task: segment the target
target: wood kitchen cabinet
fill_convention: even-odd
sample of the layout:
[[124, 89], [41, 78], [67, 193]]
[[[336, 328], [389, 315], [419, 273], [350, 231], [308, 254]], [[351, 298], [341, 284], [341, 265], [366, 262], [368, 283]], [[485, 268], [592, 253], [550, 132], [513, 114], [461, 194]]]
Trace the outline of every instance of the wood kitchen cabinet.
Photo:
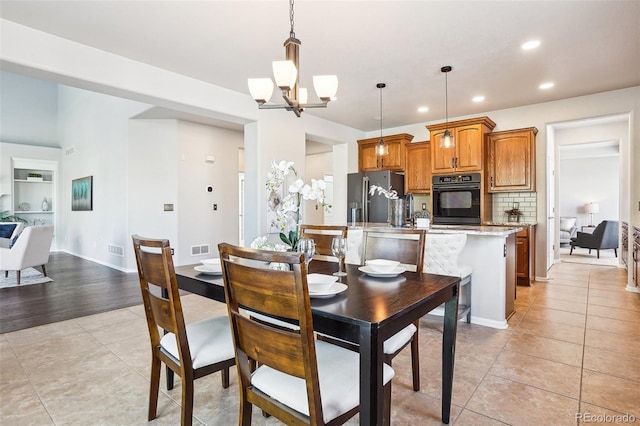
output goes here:
[[388, 145], [389, 154], [384, 156], [378, 156], [375, 152], [380, 140], [380, 137], [360, 140], [357, 141], [359, 146], [358, 159], [359, 172], [386, 170], [404, 170], [405, 164], [405, 145], [412, 141], [413, 136], [408, 134], [398, 134], [383, 137], [384, 142]]
[[527, 226], [523, 226], [523, 229], [517, 233], [516, 244], [517, 249], [516, 262], [516, 268], [517, 284], [520, 285], [530, 286], [535, 279], [535, 225], [529, 225]]
[[[430, 133], [431, 148], [432, 174], [443, 174], [461, 172], [482, 171], [484, 164], [484, 145], [485, 135], [491, 132], [496, 125], [489, 117], [480, 117], [476, 118], [426, 126]], [[455, 139], [455, 148], [439, 148], [439, 138], [448, 128]]]
[[430, 141], [420, 142], [409, 143], [405, 145], [406, 152], [405, 155], [405, 193], [422, 194], [429, 194], [431, 191], [431, 158]]
[[535, 191], [535, 138], [537, 131], [536, 127], [527, 128], [491, 133], [487, 135], [487, 167], [486, 172], [487, 176], [488, 192], [518, 192]]

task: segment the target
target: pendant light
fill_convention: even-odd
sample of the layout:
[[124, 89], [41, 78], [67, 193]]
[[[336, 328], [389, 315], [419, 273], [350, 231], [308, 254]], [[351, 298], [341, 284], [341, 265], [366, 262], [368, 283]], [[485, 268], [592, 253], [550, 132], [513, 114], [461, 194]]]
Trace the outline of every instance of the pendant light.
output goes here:
[[376, 147], [376, 154], [380, 156], [385, 156], [389, 154], [388, 146], [384, 141], [382, 134], [383, 130], [383, 120], [382, 97], [382, 89], [386, 87], [386, 83], [379, 83], [375, 86], [380, 89], [380, 138], [379, 143]]
[[452, 66], [444, 66], [441, 68], [441, 72], [445, 73], [445, 103], [446, 125], [446, 129], [444, 133], [440, 136], [439, 145], [440, 148], [455, 148], [455, 141], [454, 137], [451, 133], [448, 128], [448, 73], [452, 70]]

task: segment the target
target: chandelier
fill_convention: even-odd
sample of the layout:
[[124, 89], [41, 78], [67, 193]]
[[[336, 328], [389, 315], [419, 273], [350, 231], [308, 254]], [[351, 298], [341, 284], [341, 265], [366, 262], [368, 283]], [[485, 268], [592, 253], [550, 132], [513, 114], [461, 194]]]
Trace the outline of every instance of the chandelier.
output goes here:
[[335, 97], [338, 85], [337, 75], [322, 75], [313, 77], [313, 82], [316, 93], [322, 103], [307, 103], [307, 89], [298, 87], [299, 79], [298, 71], [299, 67], [299, 48], [302, 42], [295, 37], [293, 0], [289, 0], [290, 16], [290, 32], [289, 37], [284, 44], [286, 61], [273, 61], [272, 65], [274, 77], [277, 85], [281, 91], [285, 104], [267, 104], [273, 93], [273, 81], [269, 78], [248, 78], [248, 84], [250, 93], [261, 109], [285, 109], [293, 112], [299, 117], [305, 108], [325, 108], [329, 102]]

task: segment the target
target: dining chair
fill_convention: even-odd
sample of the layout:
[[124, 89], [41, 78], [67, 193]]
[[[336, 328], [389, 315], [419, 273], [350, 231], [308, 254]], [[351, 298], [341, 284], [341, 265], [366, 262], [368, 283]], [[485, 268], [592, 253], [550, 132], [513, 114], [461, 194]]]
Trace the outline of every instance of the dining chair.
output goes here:
[[[224, 316], [211, 317], [188, 325], [184, 322], [183, 311], [172, 258], [169, 240], [143, 238], [137, 235], [132, 236], [143, 301], [151, 343], [152, 358], [148, 420], [156, 419], [161, 367], [161, 362], [182, 378], [181, 425], [192, 425], [194, 380], [221, 370], [223, 388], [229, 387], [229, 369], [235, 364], [235, 358], [228, 317]], [[165, 329], [165, 334], [161, 336], [158, 328]]]
[[[423, 271], [426, 229], [381, 228], [373, 230], [364, 230], [363, 237], [361, 262], [364, 266], [367, 260], [376, 259], [383, 259], [399, 261], [404, 267], [418, 273]], [[385, 362], [391, 365], [392, 359], [400, 353], [406, 346], [411, 345], [412, 372], [413, 386], [414, 391], [420, 391], [419, 360], [419, 344], [418, 333], [419, 321], [417, 320], [386, 340], [384, 344], [384, 354]]]
[[[336, 262], [337, 258], [332, 254], [332, 241], [334, 237], [339, 236], [347, 238], [348, 230], [348, 226], [330, 225], [320, 225], [300, 224], [300, 238], [306, 237], [314, 239], [316, 250], [316, 255], [318, 255], [318, 259]], [[343, 259], [343, 269], [344, 267], [344, 257]]]
[[[287, 424], [331, 425], [344, 423], [359, 411], [359, 353], [315, 339], [304, 255], [297, 252], [275, 252], [244, 248], [223, 243], [218, 246], [222, 263], [225, 296], [233, 335], [240, 388], [240, 425], [250, 426], [253, 405]], [[300, 325], [298, 330], [282, 328], [272, 323], [255, 320], [245, 309], [276, 317]], [[394, 373], [390, 365], [384, 364], [383, 375], [386, 420], [389, 420], [390, 410], [391, 380]], [[262, 262], [275, 262], [289, 264], [289, 270], [264, 269], [246, 260]], [[259, 367], [253, 371], [256, 362]]]

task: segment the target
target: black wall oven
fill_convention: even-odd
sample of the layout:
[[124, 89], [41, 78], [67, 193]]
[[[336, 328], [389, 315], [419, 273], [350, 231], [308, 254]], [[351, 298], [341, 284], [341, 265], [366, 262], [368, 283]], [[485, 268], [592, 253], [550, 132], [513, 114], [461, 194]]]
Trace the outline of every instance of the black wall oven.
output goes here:
[[481, 185], [481, 177], [480, 173], [473, 173], [469, 174], [461, 175], [432, 176], [433, 224], [470, 224], [479, 225], [481, 221], [480, 203], [482, 190]]

